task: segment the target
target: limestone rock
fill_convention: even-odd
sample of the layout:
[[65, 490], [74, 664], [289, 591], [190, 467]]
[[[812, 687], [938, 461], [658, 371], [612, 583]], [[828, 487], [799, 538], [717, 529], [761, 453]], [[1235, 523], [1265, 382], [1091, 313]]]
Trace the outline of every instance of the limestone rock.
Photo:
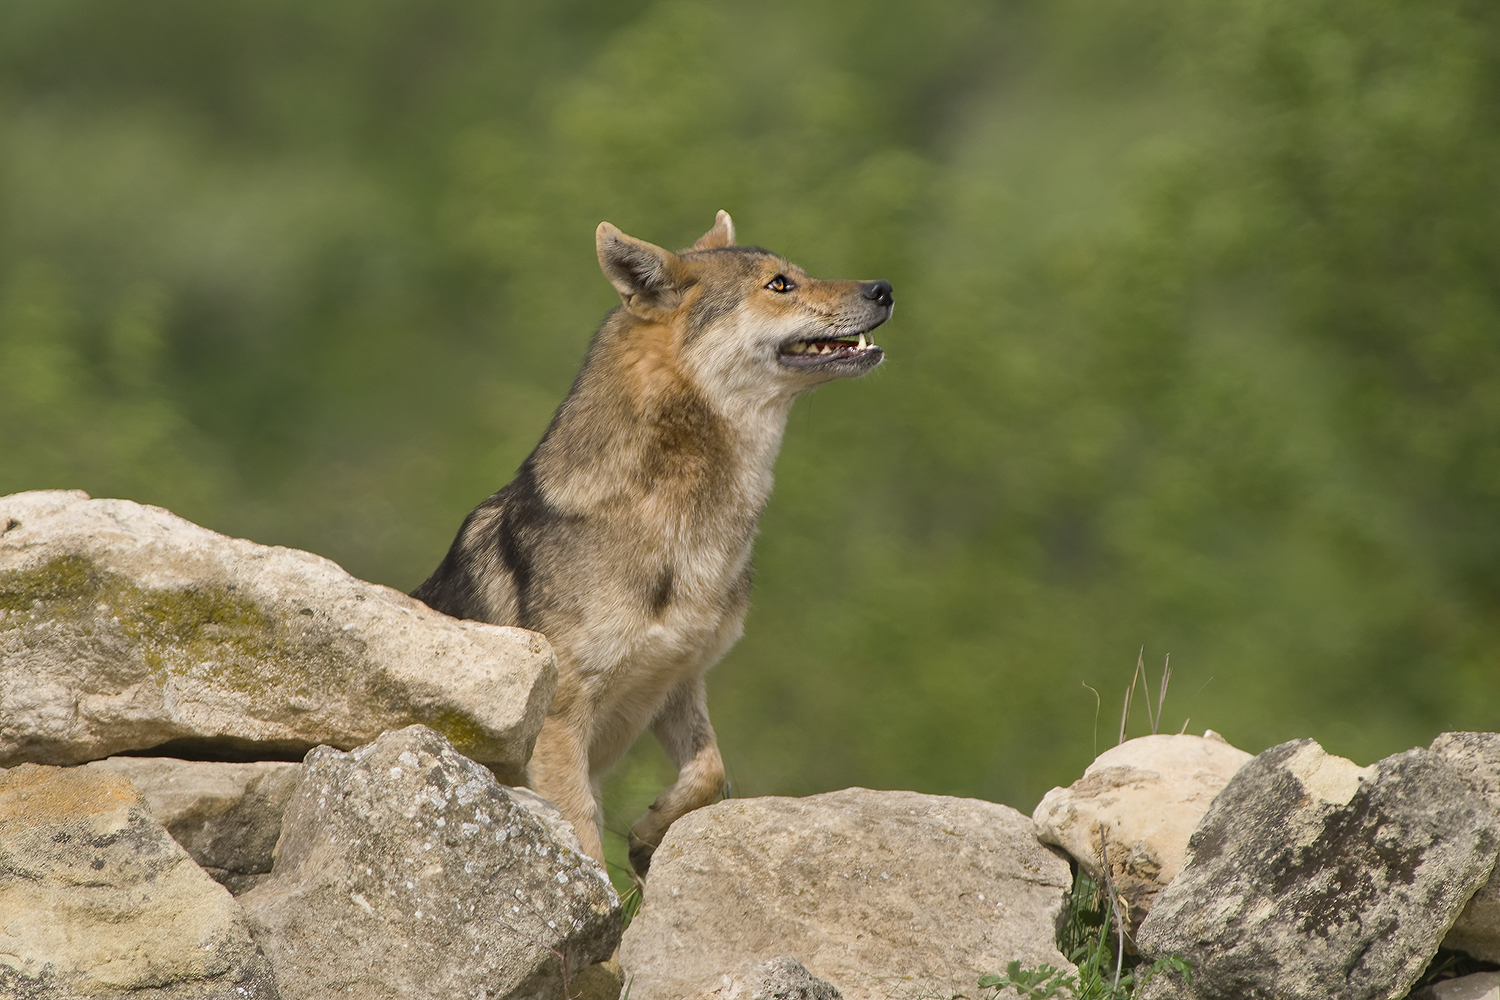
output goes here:
[[811, 974], [835, 986], [848, 999], [974, 994], [978, 978], [1014, 960], [1071, 968], [1055, 946], [1055, 928], [1070, 887], [1069, 865], [1034, 840], [1029, 820], [1011, 808], [977, 800], [855, 788], [802, 798], [730, 799], [677, 820], [654, 855], [643, 906], [627, 931], [620, 951], [634, 1000], [673, 1000], [710, 994], [748, 963], [790, 953], [798, 956]]
[[[1449, 762], [1475, 793], [1487, 803], [1492, 813], [1500, 817], [1500, 733], [1447, 733], [1439, 736], [1430, 748]], [[1500, 879], [1492, 872], [1490, 878], [1474, 895], [1443, 942], [1444, 947], [1465, 952], [1476, 958], [1500, 963]]]
[[81, 763], [124, 751], [160, 748], [160, 755], [222, 759], [296, 758], [317, 744], [352, 747], [393, 728], [424, 721], [450, 736], [462, 753], [496, 768], [503, 779], [518, 784], [555, 687], [556, 662], [546, 641], [534, 632], [451, 619], [396, 591], [357, 580], [330, 561], [310, 553], [227, 538], [158, 509], [123, 500], [92, 500], [79, 491], [45, 491], [0, 497], [0, 767], [19, 762]]
[[[107, 769], [125, 775], [139, 791], [153, 817], [164, 824], [175, 840], [216, 880], [237, 895], [256, 885], [271, 871], [275, 844], [280, 834], [283, 812], [301, 776], [301, 763], [270, 761], [243, 763], [188, 761], [171, 758], [113, 757], [84, 766]], [[584, 852], [570, 823], [565, 820], [556, 806], [525, 787], [502, 786], [507, 796], [546, 824], [553, 837], [580, 854]]]
[[724, 976], [721, 985], [703, 995], [712, 1000], [842, 1000], [842, 995], [830, 984], [813, 976], [792, 955], [782, 955], [763, 963], [748, 962], [738, 974]]
[[1188, 840], [1215, 796], [1252, 756], [1215, 736], [1153, 735], [1130, 740], [1101, 754], [1071, 787], [1051, 789], [1035, 809], [1032, 819], [1038, 840], [1064, 848], [1100, 885], [1102, 873], [1100, 834], [1102, 828], [1114, 885], [1128, 905], [1132, 931], [1144, 918], [1157, 894], [1180, 872]]
[[128, 779], [108, 771], [22, 765], [0, 773], [0, 996], [54, 1000], [115, 1000], [148, 996], [156, 1000], [275, 1000], [277, 993], [269, 964], [252, 941], [243, 915], [228, 892], [209, 878], [149, 814]]
[[564, 955], [569, 976], [610, 957], [618, 943], [621, 919], [619, 901], [600, 866], [554, 838], [545, 824], [510, 798], [488, 770], [456, 753], [442, 736], [424, 726], [410, 726], [347, 753], [320, 747], [306, 757], [302, 778], [285, 811], [272, 876], [240, 897], [259, 942], [275, 965], [282, 996], [290, 1000], [315, 1000], [347, 994], [366, 999], [472, 997], [555, 1000], [562, 992]]
[[562, 844], [580, 855], [585, 853], [581, 844], [571, 823], [563, 817], [559, 808], [553, 803], [529, 788], [512, 786], [502, 786], [505, 793], [517, 805], [525, 809], [546, 826], [551, 836]]
[[1483, 972], [1443, 981], [1413, 992], [1408, 1000], [1500, 1000], [1500, 973], [1492, 972]]
[[1194, 968], [1190, 987], [1173, 973], [1154, 978], [1141, 993], [1143, 998], [1283, 998], [1287, 1000], [1397, 998], [1409, 991], [1470, 896], [1487, 876], [1500, 844], [1491, 812], [1441, 757], [1421, 748], [1395, 755], [1365, 769], [1326, 753], [1311, 739], [1273, 746], [1244, 766], [1218, 796], [1191, 838], [1183, 871], [1158, 897], [1138, 936], [1139, 949], [1150, 958], [1179, 954]]
[[150, 812], [201, 867], [235, 894], [245, 891], [271, 871], [273, 850], [281, 829], [282, 814], [300, 776], [301, 764], [273, 761], [244, 763], [186, 761], [172, 758], [114, 757], [87, 765], [90, 769], [103, 769], [124, 775], [138, 789]]

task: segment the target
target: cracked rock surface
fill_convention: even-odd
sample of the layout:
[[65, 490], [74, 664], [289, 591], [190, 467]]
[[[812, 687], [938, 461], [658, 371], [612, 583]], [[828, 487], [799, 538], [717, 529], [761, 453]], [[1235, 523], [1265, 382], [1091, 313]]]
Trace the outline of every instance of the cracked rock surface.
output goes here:
[[1184, 869], [1159, 896], [1139, 931], [1139, 949], [1151, 959], [1177, 954], [1194, 968], [1190, 986], [1174, 974], [1156, 977], [1142, 991], [1143, 1000], [1167, 999], [1390, 1000], [1405, 996], [1476, 889], [1487, 879], [1500, 842], [1489, 807], [1442, 757], [1424, 749], [1409, 750], [1365, 768], [1325, 753], [1315, 741], [1305, 739], [1274, 746], [1244, 765], [1216, 798], [1190, 840]]
[[151, 813], [206, 872], [236, 895], [253, 886], [271, 870], [273, 852], [280, 830], [282, 813], [300, 775], [301, 764], [273, 761], [243, 763], [190, 761], [167, 758], [114, 757], [85, 766], [121, 774], [132, 782]]
[[[1429, 748], [1445, 759], [1477, 795], [1486, 802], [1500, 824], [1500, 734], [1473, 732], [1442, 733]], [[1443, 942], [1445, 947], [1464, 951], [1476, 958], [1500, 963], [1500, 881], [1493, 872], [1488, 881], [1473, 896]]]
[[143, 997], [162, 1000], [277, 1000], [271, 967], [253, 941], [242, 912], [228, 892], [205, 874], [147, 811], [132, 784], [121, 775], [101, 770], [24, 764], [0, 773], [0, 997], [30, 1000], [118, 1000]]
[[271, 876], [240, 897], [258, 941], [271, 959], [285, 1000], [316, 1000], [345, 994], [367, 999], [482, 997], [492, 1000], [553, 1000], [562, 994], [564, 979], [610, 957], [619, 942], [621, 918], [618, 898], [601, 868], [515, 800], [487, 769], [457, 754], [445, 738], [425, 726], [408, 726], [348, 752], [322, 747], [307, 755], [300, 782], [287, 807]]
[[848, 1000], [973, 995], [980, 975], [1002, 970], [1009, 960], [1071, 968], [1055, 945], [1055, 926], [1070, 887], [1069, 865], [1034, 839], [1029, 819], [1010, 807], [972, 799], [854, 788], [802, 798], [731, 799], [691, 813], [674, 823], [654, 855], [643, 906], [625, 935], [620, 960], [631, 981], [631, 1000], [680, 1000], [730, 988], [747, 965], [789, 955]]

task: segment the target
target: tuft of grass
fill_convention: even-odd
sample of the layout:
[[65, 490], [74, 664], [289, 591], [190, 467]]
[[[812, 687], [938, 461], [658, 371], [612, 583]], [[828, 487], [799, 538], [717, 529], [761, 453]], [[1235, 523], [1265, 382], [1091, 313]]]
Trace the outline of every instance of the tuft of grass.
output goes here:
[[[1118, 746], [1126, 741], [1126, 731], [1137, 685], [1141, 686], [1145, 696], [1144, 700], [1151, 734], [1155, 735], [1159, 732], [1166, 697], [1171, 678], [1170, 653], [1166, 655], [1159, 685], [1157, 701], [1154, 711], [1151, 702], [1151, 692], [1148, 673], [1144, 665], [1144, 645], [1138, 653], [1138, 659], [1132, 679], [1126, 690], [1119, 732]], [[1185, 733], [1187, 719], [1182, 726]]]
[[[1104, 885], [1100, 885], [1079, 866], [1075, 866], [1073, 888], [1069, 898], [1067, 918], [1059, 934], [1058, 948], [1078, 970], [1072, 974], [1046, 964], [1032, 969], [1012, 960], [1003, 975], [989, 974], [979, 980], [980, 989], [991, 989], [990, 1000], [1010, 994], [1029, 1000], [1126, 1000], [1154, 976], [1167, 972], [1179, 973], [1185, 982], [1191, 982], [1191, 965], [1178, 954], [1147, 963], [1139, 954], [1128, 954], [1126, 923], [1128, 908], [1111, 881], [1107, 842], [1101, 826], [1099, 846]], [[1165, 659], [1154, 707], [1142, 646], [1132, 678], [1125, 694], [1119, 730], [1119, 743], [1125, 742], [1127, 726], [1137, 687], [1142, 687], [1151, 734], [1158, 734], [1171, 678], [1170, 654]], [[1085, 684], [1096, 697], [1095, 750], [1097, 755], [1098, 691]]]
[[981, 989], [991, 989], [990, 1000], [1012, 995], [1029, 1000], [1129, 1000], [1139, 988], [1156, 975], [1170, 971], [1180, 974], [1187, 983], [1191, 981], [1191, 966], [1182, 956], [1172, 955], [1147, 964], [1143, 958], [1127, 954], [1120, 935], [1123, 907], [1080, 868], [1076, 872], [1065, 923], [1059, 936], [1059, 948], [1078, 969], [1075, 975], [1047, 965], [1029, 969], [1017, 961], [1009, 962], [1004, 975], [986, 975], [977, 982]]
[[[622, 931], [628, 928], [639, 911], [643, 902], [643, 894], [638, 881], [630, 883], [624, 890], [617, 890], [620, 898], [623, 922]], [[615, 874], [611, 870], [611, 875]], [[629, 874], [634, 875], [633, 871]]]

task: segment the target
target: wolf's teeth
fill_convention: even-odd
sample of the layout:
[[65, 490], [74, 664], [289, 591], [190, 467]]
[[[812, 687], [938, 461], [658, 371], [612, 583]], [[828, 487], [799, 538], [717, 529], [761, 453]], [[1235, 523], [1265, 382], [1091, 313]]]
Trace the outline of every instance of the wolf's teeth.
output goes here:
[[863, 332], [859, 334], [857, 345], [857, 350], [861, 351], [865, 350], [867, 345], [864, 333]]

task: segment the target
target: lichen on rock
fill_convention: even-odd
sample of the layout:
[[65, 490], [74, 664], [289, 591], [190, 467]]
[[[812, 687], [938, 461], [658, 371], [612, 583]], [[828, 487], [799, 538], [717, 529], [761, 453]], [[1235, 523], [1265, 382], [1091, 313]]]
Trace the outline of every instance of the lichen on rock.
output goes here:
[[1193, 967], [1190, 985], [1169, 974], [1151, 980], [1142, 1000], [1262, 997], [1313, 1000], [1336, 996], [1359, 1000], [1387, 1000], [1408, 992], [1474, 891], [1488, 876], [1500, 845], [1494, 814], [1441, 756], [1416, 748], [1364, 768], [1325, 753], [1314, 740], [1299, 740], [1272, 747], [1241, 768], [1215, 800], [1191, 838], [1183, 871], [1158, 897], [1138, 936], [1142, 953], [1153, 959], [1177, 955]]
[[308, 755], [299, 785], [287, 808], [271, 877], [240, 897], [260, 943], [274, 962], [284, 998], [312, 1000], [348, 993], [370, 1000], [485, 996], [500, 1000], [552, 1000], [561, 995], [564, 979], [610, 957], [620, 938], [620, 902], [602, 868], [506, 791], [486, 769], [458, 755], [438, 733], [419, 725], [388, 733], [348, 753], [322, 747]]
[[319, 743], [351, 748], [385, 731], [421, 721], [441, 730], [466, 754], [518, 783], [555, 687], [556, 663], [545, 640], [534, 632], [451, 619], [394, 590], [357, 580], [326, 559], [304, 552], [226, 538], [162, 510], [122, 500], [92, 500], [79, 492], [45, 491], [0, 497], [0, 521], [10, 526], [0, 537], [0, 766], [29, 761], [70, 765], [122, 752], [164, 749], [195, 756], [296, 759]]

